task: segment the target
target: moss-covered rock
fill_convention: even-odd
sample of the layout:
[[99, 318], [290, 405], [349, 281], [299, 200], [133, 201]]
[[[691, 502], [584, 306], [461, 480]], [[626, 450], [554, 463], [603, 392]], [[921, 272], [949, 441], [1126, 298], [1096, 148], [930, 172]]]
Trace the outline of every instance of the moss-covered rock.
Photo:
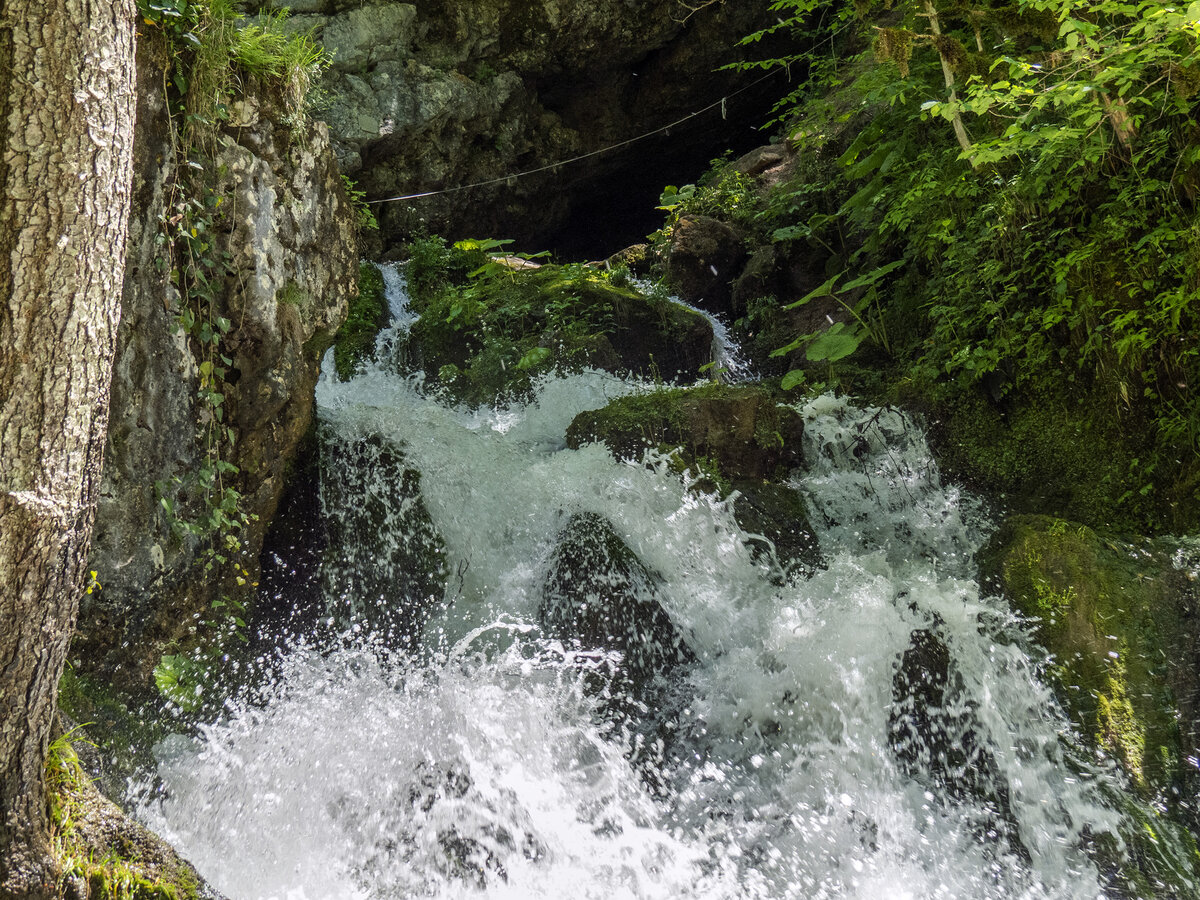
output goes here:
[[1162, 546], [1152, 543], [1131, 544], [1105, 537], [1085, 526], [1043, 516], [1016, 516], [1008, 519], [979, 556], [982, 579], [1009, 599], [1019, 611], [1037, 621], [1036, 637], [1050, 651], [1066, 709], [1084, 737], [1119, 761], [1144, 796], [1163, 794], [1168, 801], [1186, 792], [1185, 781], [1194, 781], [1194, 768], [1185, 761], [1196, 756], [1200, 738], [1197, 703], [1200, 686], [1200, 631], [1196, 623], [1197, 593], [1194, 574], [1175, 566]]
[[779, 405], [771, 391], [761, 384], [731, 386], [713, 383], [689, 389], [665, 389], [618, 398], [601, 409], [581, 412], [566, 430], [567, 445], [573, 449], [594, 441], [603, 442], [617, 458], [640, 459], [646, 448], [677, 449], [679, 466], [699, 476], [699, 486], [726, 496], [737, 491], [733, 509], [738, 524], [749, 536], [748, 545], [755, 559], [771, 568], [776, 582], [810, 572], [823, 563], [803, 496], [792, 487], [770, 480], [803, 465], [802, 447], [803, 421], [792, 408]]
[[334, 344], [334, 359], [337, 376], [341, 381], [349, 380], [360, 366], [372, 358], [378, 333], [389, 323], [389, 311], [385, 296], [382, 276], [377, 267], [370, 263], [362, 262], [359, 269], [358, 296], [350, 301], [347, 318], [338, 332]]
[[583, 412], [574, 419], [566, 432], [568, 447], [576, 448], [591, 441], [602, 441], [619, 458], [638, 459], [648, 446], [680, 447], [686, 464], [701, 463], [701, 469], [712, 468], [724, 480], [762, 479], [802, 465], [803, 421], [793, 409], [779, 405], [770, 391], [762, 385], [726, 385], [714, 383], [693, 388], [674, 390], [666, 389], [619, 398], [601, 409]]
[[549, 371], [592, 366], [619, 373], [694, 381], [711, 358], [712, 327], [704, 317], [674, 302], [646, 295], [590, 266], [546, 266], [517, 270], [498, 259], [486, 262], [471, 274], [459, 274], [462, 267], [452, 254], [443, 262], [443, 274], [430, 273], [424, 261], [419, 269], [414, 307], [421, 317], [412, 328], [409, 357], [456, 399], [475, 404], [527, 397], [534, 377]]
[[222, 900], [221, 895], [204, 883], [194, 868], [161, 839], [130, 818], [97, 790], [85, 772], [68, 738], [62, 736], [51, 745], [47, 767], [53, 848], [61, 871], [60, 896], [72, 900]]

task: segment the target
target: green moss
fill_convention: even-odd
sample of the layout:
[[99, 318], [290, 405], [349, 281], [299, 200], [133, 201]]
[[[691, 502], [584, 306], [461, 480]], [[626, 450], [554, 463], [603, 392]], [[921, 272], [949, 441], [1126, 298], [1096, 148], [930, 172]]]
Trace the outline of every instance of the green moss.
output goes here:
[[372, 358], [377, 335], [388, 323], [389, 312], [385, 298], [382, 277], [376, 266], [363, 262], [360, 267], [357, 297], [351, 301], [347, 318], [334, 341], [334, 358], [337, 375], [342, 381], [349, 380], [363, 363]]
[[1054, 657], [1062, 698], [1080, 733], [1119, 761], [1146, 797], [1165, 790], [1181, 776], [1181, 748], [1175, 696], [1168, 666], [1172, 637], [1187, 634], [1173, 598], [1172, 568], [1167, 560], [1142, 548], [1103, 538], [1087, 527], [1041, 516], [1018, 516], [1008, 520], [981, 554], [981, 569], [986, 581], [1000, 588], [1019, 611], [1037, 621], [1036, 637]]
[[1095, 527], [1121, 531], [1160, 530], [1173, 519], [1165, 514], [1166, 496], [1158, 491], [1158, 480], [1139, 463], [1148, 451], [1148, 429], [1131, 412], [1116, 410], [1098, 387], [1086, 390], [1049, 382], [1040, 387], [1012, 391], [997, 403], [977, 387], [965, 387], [953, 382], [932, 383], [917, 377], [895, 382], [888, 400], [924, 412], [931, 424], [930, 438], [944, 473], [977, 491], [1002, 500], [1015, 512], [1056, 515]]
[[682, 462], [708, 475], [718, 486], [747, 478], [764, 478], [801, 464], [800, 451], [803, 425], [795, 411], [779, 405], [770, 390], [761, 384], [732, 386], [713, 383], [689, 389], [666, 389], [619, 398], [601, 409], [580, 413], [567, 429], [567, 443], [574, 448], [594, 439], [603, 442], [620, 458], [640, 458], [644, 448], [658, 446], [679, 447]]
[[552, 370], [573, 370], [588, 366], [649, 375], [656, 371], [693, 380], [710, 355], [711, 328], [703, 317], [681, 306], [616, 283], [598, 269], [579, 265], [515, 269], [496, 259], [459, 278], [455, 273], [455, 253], [427, 242], [410, 263], [410, 277], [421, 286], [413, 302], [421, 317], [412, 328], [412, 345], [427, 376], [460, 401], [477, 404], [528, 398], [535, 377]]
[[93, 900], [196, 900], [200, 894], [200, 881], [195, 871], [166, 844], [122, 814], [119, 809], [99, 794], [84, 771], [68, 734], [52, 742], [47, 761], [47, 780], [51, 818], [51, 847], [61, 873], [60, 892], [75, 895], [82, 893]]

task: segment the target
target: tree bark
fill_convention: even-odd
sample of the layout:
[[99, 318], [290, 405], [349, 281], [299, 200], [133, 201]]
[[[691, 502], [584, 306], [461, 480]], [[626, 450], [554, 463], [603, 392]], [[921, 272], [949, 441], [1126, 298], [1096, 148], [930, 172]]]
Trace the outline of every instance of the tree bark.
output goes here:
[[107, 421], [107, 400], [121, 296], [131, 176], [134, 111], [134, 0], [0, 0], [0, 179], [4, 188], [0, 219], [0, 898], [49, 898], [56, 894], [56, 867], [50, 851], [49, 818], [44, 769], [58, 685], [83, 586]]

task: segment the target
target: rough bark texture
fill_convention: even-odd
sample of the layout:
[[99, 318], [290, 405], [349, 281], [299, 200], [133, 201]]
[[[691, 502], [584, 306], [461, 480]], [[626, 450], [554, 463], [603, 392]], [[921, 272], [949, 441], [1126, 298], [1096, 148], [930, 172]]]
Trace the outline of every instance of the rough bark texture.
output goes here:
[[55, 695], [83, 586], [107, 416], [107, 399], [119, 311], [131, 172], [134, 113], [134, 3], [129, 0], [4, 0], [0, 33], [0, 74], [3, 202], [0, 211], [0, 447], [0, 774], [0, 898], [42, 898], [54, 893], [54, 867], [49, 852], [44, 760], [51, 732]]

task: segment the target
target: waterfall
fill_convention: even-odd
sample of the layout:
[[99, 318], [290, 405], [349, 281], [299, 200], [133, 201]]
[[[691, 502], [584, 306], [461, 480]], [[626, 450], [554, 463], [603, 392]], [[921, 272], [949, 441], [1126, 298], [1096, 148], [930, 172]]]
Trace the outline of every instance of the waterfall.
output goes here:
[[[702, 492], [657, 452], [638, 462], [619, 462], [599, 443], [566, 450], [564, 433], [575, 414], [655, 386], [593, 370], [545, 377], [533, 401], [498, 409], [451, 407], [384, 362], [341, 384], [327, 370], [316, 392], [333, 478], [360, 507], [383, 504], [369, 528], [344, 526], [325, 592], [344, 635], [332, 644], [289, 646], [269, 682], [230, 702], [222, 718], [158, 746], [159, 769], [138, 794], [141, 815], [231, 898], [579, 897], [611, 898], [1093, 898], [1104, 896], [1103, 876], [1085, 850], [1090, 839], [1118, 831], [1111, 776], [1075, 758], [1068, 726], [1041, 674], [1043, 663], [1019, 621], [973, 581], [971, 558], [992, 527], [979, 504], [938, 475], [920, 427], [898, 410], [863, 408], [827, 394], [805, 404], [807, 472], [792, 481], [807, 497], [827, 566], [806, 579], [780, 580], [750, 551], [728, 500]], [[620, 652], [576, 646], [544, 628], [539, 614], [565, 533], [592, 519], [606, 521], [644, 573], [621, 582], [666, 613], [689, 650], [658, 682], [618, 698]], [[336, 567], [352, 557], [384, 566], [370, 578], [367, 607], [344, 601], [352, 578]], [[397, 323], [380, 344], [395, 348], [406, 324], [402, 272], [387, 279]], [[379, 625], [370, 604], [410, 612]], [[326, 492], [326, 520], [347, 518]]]

